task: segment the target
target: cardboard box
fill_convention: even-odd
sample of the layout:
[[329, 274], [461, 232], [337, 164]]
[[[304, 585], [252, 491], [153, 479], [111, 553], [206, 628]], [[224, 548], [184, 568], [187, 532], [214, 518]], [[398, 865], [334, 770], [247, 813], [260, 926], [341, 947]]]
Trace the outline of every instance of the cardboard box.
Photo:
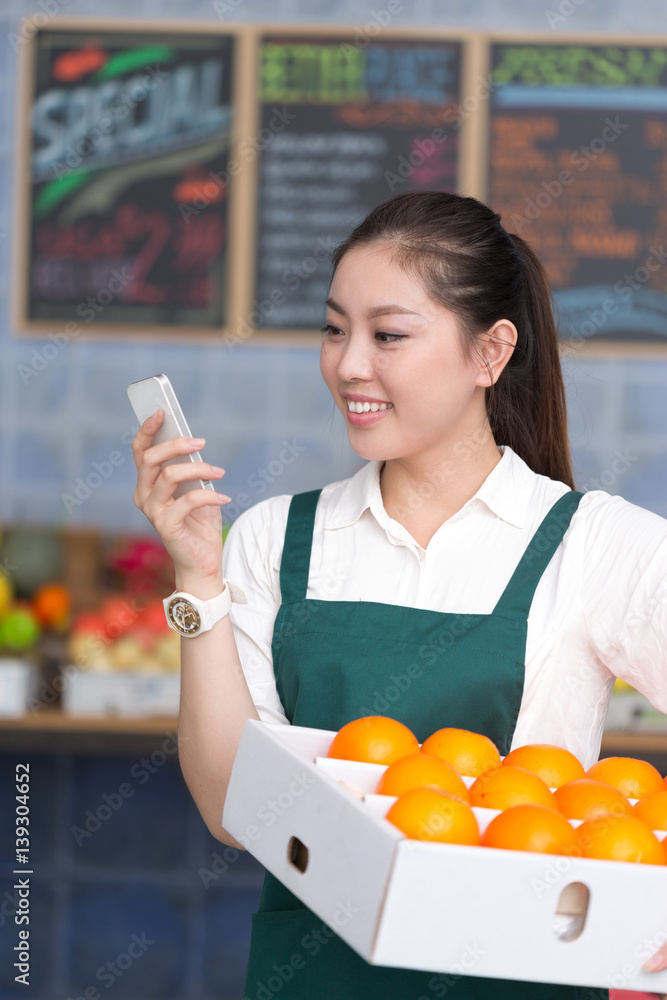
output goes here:
[[[383, 818], [394, 798], [354, 792], [371, 793], [383, 766], [324, 759], [334, 732], [247, 720], [236, 755], [221, 825], [370, 964], [448, 973], [596, 987], [667, 992], [667, 971], [649, 975], [640, 970], [647, 957], [667, 940], [667, 867], [411, 841]], [[482, 829], [496, 811], [475, 809]], [[575, 912], [589, 902], [583, 927]]]
[[171, 716], [178, 716], [180, 692], [180, 673], [161, 673], [144, 671], [103, 672], [80, 670], [72, 673], [62, 691], [62, 710], [70, 715]]

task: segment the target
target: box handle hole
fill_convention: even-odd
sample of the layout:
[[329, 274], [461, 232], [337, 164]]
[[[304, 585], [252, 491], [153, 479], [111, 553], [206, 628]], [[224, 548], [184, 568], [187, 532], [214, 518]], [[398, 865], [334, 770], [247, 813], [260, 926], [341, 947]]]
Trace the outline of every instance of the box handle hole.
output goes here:
[[288, 843], [288, 861], [301, 872], [304, 873], [307, 867], [309, 854], [308, 849], [298, 838], [293, 836]]
[[553, 919], [552, 928], [554, 934], [560, 941], [569, 942], [575, 940], [581, 935], [585, 926], [590, 898], [590, 892], [587, 886], [580, 882], [574, 882], [567, 885], [561, 892]]

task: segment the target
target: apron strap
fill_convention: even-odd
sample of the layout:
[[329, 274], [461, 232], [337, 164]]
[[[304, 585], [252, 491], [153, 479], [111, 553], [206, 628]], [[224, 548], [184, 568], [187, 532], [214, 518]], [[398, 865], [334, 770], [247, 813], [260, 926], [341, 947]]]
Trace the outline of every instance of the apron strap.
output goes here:
[[557, 500], [546, 515], [533, 536], [505, 589], [494, 608], [494, 613], [501, 613], [507, 615], [518, 615], [527, 618], [534, 593], [543, 573], [563, 538], [582, 497], [582, 492], [570, 491]]
[[321, 489], [294, 495], [291, 500], [286, 528], [280, 572], [280, 584], [282, 604], [290, 604], [306, 599], [312, 542], [316, 508]]

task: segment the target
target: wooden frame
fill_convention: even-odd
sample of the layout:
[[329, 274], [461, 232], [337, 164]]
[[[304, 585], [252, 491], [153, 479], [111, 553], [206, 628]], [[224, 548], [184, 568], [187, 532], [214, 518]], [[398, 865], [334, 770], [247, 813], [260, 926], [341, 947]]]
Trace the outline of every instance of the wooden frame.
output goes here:
[[[134, 339], [173, 341], [179, 335], [192, 344], [239, 343], [259, 345], [293, 345], [312, 347], [319, 345], [320, 334], [307, 329], [257, 328], [247, 339], [238, 337], [230, 326], [252, 313], [258, 201], [256, 194], [259, 156], [255, 156], [234, 178], [234, 190], [230, 200], [229, 245], [236, 247], [228, 272], [230, 294], [227, 312], [232, 322], [217, 328], [132, 325], [98, 322], [93, 329], [80, 331], [82, 337], [99, 341]], [[262, 36], [337, 38], [353, 44], [360, 31], [347, 26], [265, 24], [253, 25], [200, 21], [188, 28], [191, 34], [216, 33], [234, 36], [236, 54], [232, 90], [235, 109], [230, 159], [236, 158], [242, 142], [258, 132], [260, 105], [258, 98], [258, 58]], [[64, 334], [65, 321], [28, 319], [25, 307], [27, 284], [27, 236], [29, 213], [29, 172], [30, 138], [23, 124], [28, 120], [31, 103], [35, 43], [24, 46], [22, 57], [16, 164], [17, 190], [14, 251], [17, 273], [13, 284], [12, 325], [24, 336], [44, 337], [47, 333]], [[50, 22], [47, 31], [126, 31], [159, 34], [185, 31], [182, 23], [79, 18], [57, 18]], [[474, 47], [475, 39], [470, 32], [382, 28], [383, 37], [397, 41], [422, 39], [431, 43], [440, 40], [461, 43], [463, 64], [461, 85], [465, 88], [465, 73], [470, 71], [469, 44]], [[470, 136], [474, 122], [473, 118], [462, 128], [462, 157], [470, 166], [478, 161]]]
[[[500, 43], [569, 45], [667, 47], [667, 41], [645, 36], [619, 39], [618, 35], [593, 33], [486, 32], [418, 27], [383, 26], [379, 34], [367, 25], [251, 24], [197, 21], [188, 25], [187, 34], [219, 34], [233, 37], [235, 50], [232, 102], [235, 109], [231, 134], [231, 159], [237, 158], [242, 141], [258, 134], [260, 118], [258, 59], [262, 37], [346, 39], [358, 48], [377, 37], [393, 41], [421, 40], [458, 42], [461, 46], [461, 95], [472, 95], [479, 80], [489, 75], [492, 45]], [[308, 329], [255, 328], [249, 336], [240, 338], [232, 327], [251, 313], [255, 287], [255, 266], [259, 209], [258, 184], [260, 157], [257, 153], [235, 176], [229, 206], [229, 245], [235, 249], [228, 262], [227, 324], [217, 327], [122, 325], [101, 322], [81, 332], [81, 338], [121, 342], [127, 338], [171, 342], [179, 338], [196, 345], [234, 344], [318, 347], [321, 335]], [[27, 283], [26, 241], [29, 212], [29, 160], [31, 141], [25, 126], [31, 103], [35, 41], [22, 48], [20, 98], [16, 147], [16, 211], [14, 231], [14, 258], [16, 270], [13, 282], [12, 324], [24, 336], [44, 337], [47, 333], [62, 334], [66, 322], [28, 320], [25, 307]], [[460, 132], [458, 191], [486, 200], [490, 100], [485, 100], [463, 117]], [[126, 31], [149, 34], [184, 33], [185, 22], [155, 22], [143, 20], [78, 18], [54, 18], [45, 30], [51, 33], [58, 31]], [[665, 358], [663, 343], [625, 340], [591, 340], [579, 345], [564, 339], [561, 344], [564, 357]]]
[[[150, 340], [167, 338], [173, 341], [178, 337], [187, 337], [188, 342], [211, 343], [211, 337], [224, 333], [225, 326], [208, 326], [166, 325], [109, 321], [96, 323], [92, 329], [79, 324], [78, 334], [68, 333], [67, 325], [77, 321], [70, 319], [34, 319], [27, 316], [28, 251], [31, 141], [24, 123], [30, 120], [35, 69], [36, 33], [21, 53], [20, 78], [20, 99], [16, 143], [16, 190], [14, 240], [13, 250], [16, 269], [11, 306], [12, 325], [25, 335], [43, 337], [49, 334], [101, 341], [117, 341], [142, 336]], [[176, 22], [158, 23], [143, 21], [80, 18], [59, 18], [53, 20], [44, 31], [53, 37], [57, 32], [124, 33], [154, 35], [181, 35], [211, 37], [210, 25], [202, 22], [186, 32], [184, 25]], [[234, 52], [231, 97], [234, 113], [230, 133], [230, 145], [232, 150], [238, 145], [241, 116], [249, 114], [251, 97], [248, 93], [247, 78], [252, 73], [247, 40], [243, 35], [217, 23], [215, 35], [233, 38]], [[243, 220], [240, 213], [252, 202], [253, 193], [250, 179], [240, 174], [234, 185], [234, 197], [230, 199], [227, 246], [236, 245]], [[227, 260], [227, 285], [230, 293], [225, 306], [228, 315], [234, 314], [241, 309], [243, 292], [236, 280], [232, 280]]]
[[[506, 45], [514, 43], [519, 45], [530, 44], [562, 46], [578, 45], [595, 47], [610, 46], [624, 50], [637, 47], [657, 49], [667, 49], [667, 37], [661, 37], [643, 35], [623, 36], [607, 33], [571, 33], [554, 32], [549, 34], [532, 31], [490, 32], [483, 37], [487, 47], [487, 57], [490, 64], [493, 45], [500, 44]], [[667, 355], [667, 327], [664, 342], [657, 340], [643, 340], [592, 338], [581, 341], [561, 337], [560, 348], [563, 357], [572, 360], [579, 359], [583, 361], [593, 358], [635, 360], [664, 360]], [[483, 201], [490, 196], [485, 177], [481, 196]], [[536, 107], [536, 114], [541, 111]]]

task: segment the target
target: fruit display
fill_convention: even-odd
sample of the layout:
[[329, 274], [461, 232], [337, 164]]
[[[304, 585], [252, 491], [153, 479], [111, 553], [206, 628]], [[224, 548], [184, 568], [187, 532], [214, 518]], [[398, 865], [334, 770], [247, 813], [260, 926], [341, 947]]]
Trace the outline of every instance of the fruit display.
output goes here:
[[624, 732], [663, 733], [667, 731], [667, 715], [659, 711], [651, 703], [646, 696], [639, 692], [624, 680], [616, 678], [606, 716], [606, 727], [608, 731]]
[[568, 749], [548, 744], [532, 744], [514, 749], [503, 758], [494, 744], [484, 735], [461, 729], [444, 728], [430, 735], [420, 746], [410, 729], [390, 717], [370, 716], [354, 720], [341, 728], [330, 743], [327, 759], [365, 763], [374, 768], [364, 779], [359, 771], [358, 783], [367, 787], [350, 788], [355, 779], [346, 774], [343, 784], [366, 802], [385, 799], [381, 814], [409, 839], [424, 841], [656, 865], [667, 865], [667, 782], [650, 763], [631, 757], [604, 758], [586, 770]]
[[81, 669], [104, 672], [140, 670], [148, 672], [178, 671], [180, 667], [180, 638], [167, 624], [161, 599], [153, 599], [142, 604], [127, 595], [118, 594], [106, 596], [98, 610], [81, 612], [73, 621], [68, 644], [68, 651], [72, 663]]
[[10, 656], [34, 654], [44, 630], [65, 631], [69, 623], [70, 601], [67, 589], [57, 582], [39, 585], [30, 600], [16, 597], [13, 578], [6, 574], [0, 572], [0, 654]]

